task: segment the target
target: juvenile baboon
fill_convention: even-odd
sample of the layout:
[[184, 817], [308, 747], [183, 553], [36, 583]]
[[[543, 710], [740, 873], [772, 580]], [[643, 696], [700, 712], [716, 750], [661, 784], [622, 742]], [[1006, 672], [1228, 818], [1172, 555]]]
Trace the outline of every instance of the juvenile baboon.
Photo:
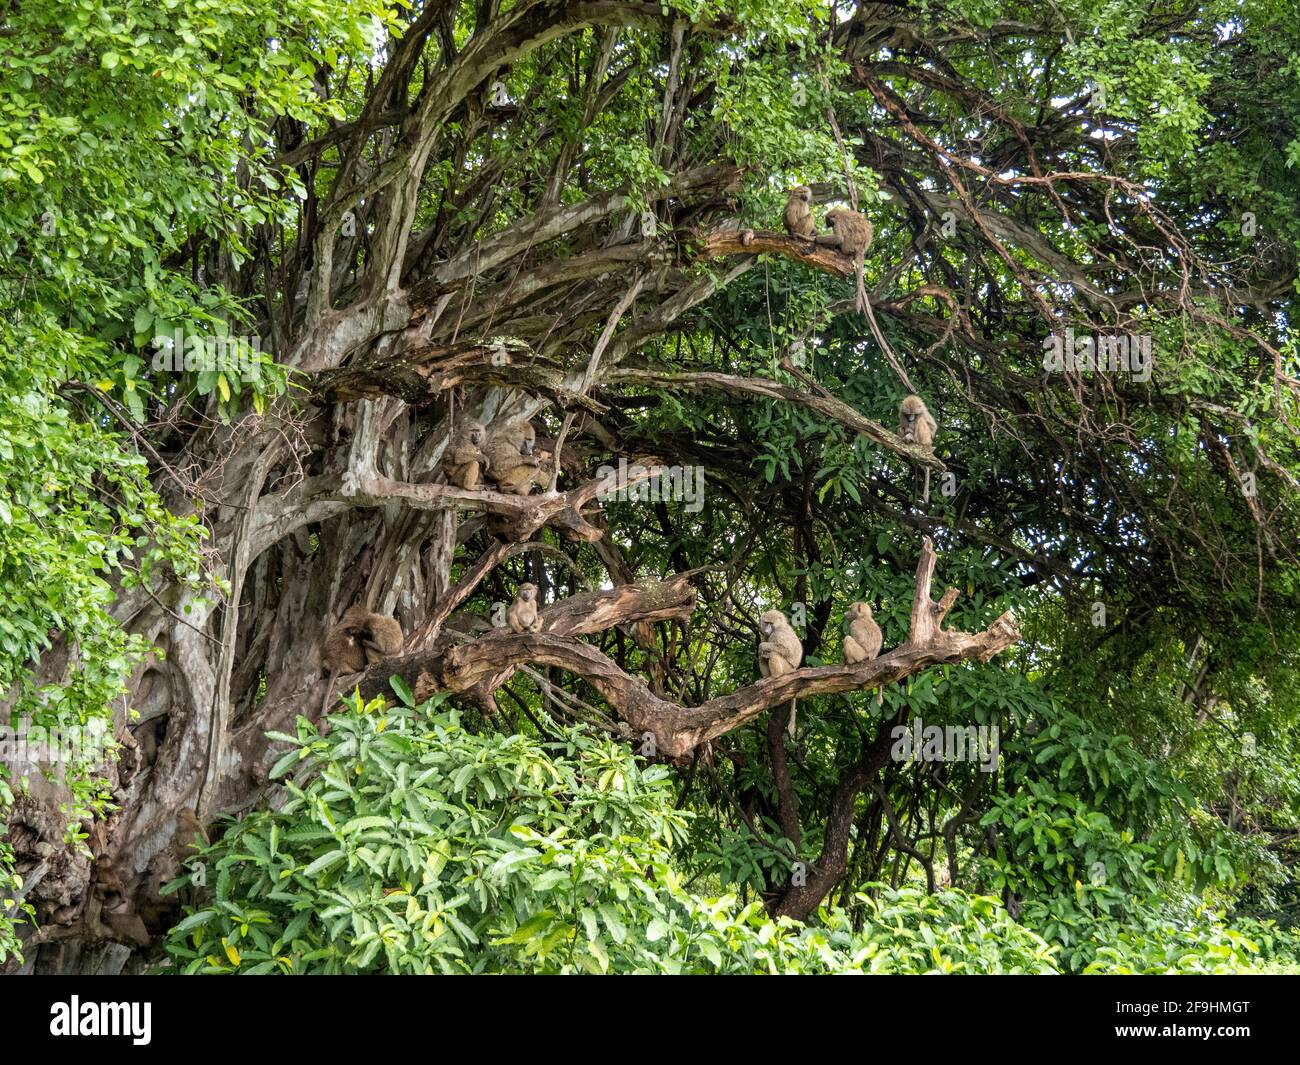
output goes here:
[[[779, 610], [772, 609], [764, 612], [760, 619], [763, 637], [758, 646], [759, 670], [762, 677], [779, 677], [800, 667], [803, 651], [801, 641], [789, 624], [784, 614]], [[792, 701], [788, 731], [792, 738], [795, 734], [797, 706]]]
[[[873, 659], [879, 655], [883, 639], [881, 630], [874, 620], [870, 605], [861, 601], [851, 604], [846, 613], [846, 618], [849, 623], [849, 631], [843, 642], [843, 656], [846, 664], [855, 664]], [[878, 688], [876, 694], [876, 704], [883, 704], [883, 692]]]
[[538, 592], [537, 585], [530, 583], [523, 583], [518, 588], [516, 598], [506, 612], [507, 625], [514, 633], [522, 633], [526, 631], [537, 632], [542, 631], [543, 623], [539, 615], [537, 600]]
[[[918, 444], [933, 450], [933, 442], [937, 427], [937, 423], [919, 396], [913, 394], [905, 397], [900, 406], [898, 435], [905, 441]], [[930, 486], [930, 471], [927, 466], [924, 475], [923, 502], [928, 503]]]
[[533, 453], [535, 431], [526, 422], [509, 424], [489, 431], [485, 452], [488, 460], [487, 473], [503, 492], [525, 495], [530, 493], [533, 483], [539, 479], [540, 460]]
[[442, 464], [450, 482], [463, 489], [470, 490], [478, 487], [481, 473], [488, 461], [484, 450], [487, 440], [485, 427], [480, 422], [469, 422], [460, 429], [450, 443], [442, 459]]
[[778, 677], [798, 668], [802, 658], [802, 645], [798, 637], [781, 611], [773, 609], [764, 612], [760, 619], [764, 639], [760, 641], [758, 649], [760, 674], [765, 677]]
[[937, 423], [924, 402], [919, 396], [912, 394], [904, 398], [900, 405], [898, 434], [904, 441], [932, 448], [934, 437], [937, 431]]
[[855, 664], [875, 658], [879, 655], [883, 639], [880, 627], [874, 620], [871, 605], [859, 601], [850, 605], [846, 614], [849, 625], [849, 630], [843, 641], [843, 656], [846, 664]]
[[365, 655], [366, 664], [370, 664], [400, 654], [403, 648], [405, 637], [400, 623], [393, 617], [376, 613], [368, 613], [359, 635], [359, 639]]
[[783, 214], [783, 223], [787, 233], [794, 237], [812, 239], [815, 235], [815, 224], [811, 210], [812, 194], [810, 187], [801, 185], [790, 190]]

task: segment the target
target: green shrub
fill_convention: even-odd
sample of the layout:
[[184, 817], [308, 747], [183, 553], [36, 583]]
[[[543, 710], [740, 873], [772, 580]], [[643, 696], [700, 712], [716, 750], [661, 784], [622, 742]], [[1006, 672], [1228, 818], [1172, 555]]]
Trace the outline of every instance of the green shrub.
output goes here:
[[1091, 973], [1233, 972], [1263, 965], [1290, 966], [1300, 958], [1300, 940], [1270, 923], [1245, 920], [1232, 927], [1191, 899], [1127, 911], [1121, 916], [1081, 911], [1071, 919], [1070, 957], [1032, 929], [1063, 924], [1059, 907], [1029, 900], [1018, 924], [993, 897], [869, 884], [856, 897], [867, 917], [857, 931], [845, 910], [827, 908], [808, 926], [770, 918], [758, 901], [744, 906], [733, 893], [702, 899], [687, 891], [677, 867], [691, 814], [676, 809], [672, 772], [639, 760], [622, 744], [572, 728], [557, 741], [468, 732], [457, 713], [432, 703], [416, 709], [377, 702], [331, 716], [331, 732], [323, 737], [303, 718], [276, 770], [290, 796], [280, 809], [251, 813], [203, 852], [207, 900], [175, 926], [166, 943], [173, 967], [187, 973], [1053, 973], [1062, 968]]
[[469, 733], [454, 711], [373, 705], [332, 716], [330, 734], [322, 737], [304, 719], [277, 771], [294, 770], [283, 807], [246, 816], [200, 856], [213, 897], [178, 923], [166, 942], [173, 965], [186, 973], [505, 973], [1054, 972], [1051, 947], [1009, 918], [995, 899], [952, 892], [934, 898], [912, 889], [881, 890], [869, 901], [873, 920], [855, 934], [844, 912], [829, 911], [819, 926], [771, 921], [758, 902], [743, 906], [734, 895], [700, 900], [685, 890], [675, 869], [675, 848], [684, 837], [688, 814], [676, 810], [670, 770], [640, 762], [623, 745], [570, 729], [560, 742]]

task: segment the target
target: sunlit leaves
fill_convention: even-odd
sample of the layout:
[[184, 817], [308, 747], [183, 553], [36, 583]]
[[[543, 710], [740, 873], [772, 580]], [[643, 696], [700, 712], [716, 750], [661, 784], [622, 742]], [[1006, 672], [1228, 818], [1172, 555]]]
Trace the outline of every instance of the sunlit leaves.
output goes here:
[[282, 810], [252, 814], [226, 827], [221, 840], [201, 856], [217, 870], [213, 898], [176, 924], [167, 943], [174, 964], [184, 972], [506, 972], [620, 972], [1053, 971], [1052, 950], [986, 899], [887, 891], [870, 901], [879, 913], [862, 933], [854, 933], [842, 913], [829, 911], [823, 926], [805, 929], [767, 918], [758, 904], [740, 905], [733, 895], [709, 900], [691, 895], [676, 871], [672, 847], [682, 840], [686, 816], [675, 810], [675, 791], [665, 768], [642, 764], [622, 746], [570, 729], [557, 744], [467, 732], [456, 715], [432, 706], [387, 708], [377, 702], [334, 715], [326, 738], [300, 718], [298, 739], [305, 769]]

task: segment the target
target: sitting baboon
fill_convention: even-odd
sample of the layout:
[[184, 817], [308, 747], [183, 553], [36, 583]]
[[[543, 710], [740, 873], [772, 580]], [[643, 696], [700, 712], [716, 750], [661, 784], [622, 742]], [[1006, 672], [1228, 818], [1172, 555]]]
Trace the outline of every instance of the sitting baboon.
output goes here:
[[882, 644], [882, 633], [880, 627], [874, 620], [871, 606], [864, 602], [855, 602], [847, 609], [846, 618], [849, 623], [849, 630], [843, 641], [843, 655], [846, 664], [855, 664], [875, 658], [879, 655]]
[[460, 429], [450, 443], [441, 461], [450, 482], [463, 489], [471, 490], [478, 487], [481, 473], [488, 461], [483, 449], [488, 441], [485, 428], [480, 422], [469, 422]]
[[534, 483], [541, 481], [539, 457], [534, 454], [535, 440], [535, 430], [528, 422], [515, 422], [489, 431], [485, 452], [488, 461], [487, 475], [496, 482], [502, 492], [528, 496]]
[[539, 615], [537, 600], [539, 589], [534, 583], [524, 583], [519, 586], [515, 600], [506, 612], [507, 625], [514, 633], [522, 633], [526, 631], [537, 632], [542, 631], [543, 623]]
[[[763, 637], [758, 646], [759, 670], [762, 677], [778, 677], [799, 668], [803, 654], [802, 643], [781, 610], [773, 609], [763, 612], [760, 619], [761, 633]], [[795, 736], [797, 706], [792, 699], [788, 728], [788, 732], [791, 737]]]
[[800, 185], [790, 190], [783, 214], [783, 224], [787, 232], [792, 236], [811, 240], [815, 235], [815, 223], [811, 209], [812, 201], [812, 190], [807, 186]]

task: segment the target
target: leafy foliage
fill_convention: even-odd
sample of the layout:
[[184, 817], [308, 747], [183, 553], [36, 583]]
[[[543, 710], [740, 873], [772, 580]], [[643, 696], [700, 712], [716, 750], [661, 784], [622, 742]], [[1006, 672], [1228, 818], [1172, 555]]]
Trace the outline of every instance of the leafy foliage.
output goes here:
[[[677, 854], [689, 816], [676, 809], [670, 772], [631, 756], [625, 747], [568, 728], [554, 743], [468, 732], [458, 713], [434, 705], [387, 707], [379, 700], [334, 714], [324, 736], [303, 720], [279, 768], [291, 777], [287, 804], [231, 823], [219, 841], [192, 860], [203, 865], [201, 878], [211, 888], [173, 930], [167, 944], [173, 965], [188, 973], [834, 973], [1056, 973], [1059, 949], [1014, 920], [994, 897], [867, 884], [857, 897], [866, 918], [855, 924], [842, 909], [829, 908], [809, 927], [768, 919], [758, 901], [743, 906], [734, 894], [697, 898], [679, 876]], [[1095, 915], [1088, 933], [1098, 939], [1086, 972], [1236, 971], [1247, 966], [1266, 935], [1270, 957], [1294, 959], [1295, 939], [1258, 925], [1255, 939], [1191, 912], [1181, 922], [1146, 914], [1138, 927]]]
[[874, 917], [867, 932], [855, 933], [841, 912], [816, 929], [770, 921], [757, 901], [743, 907], [733, 895], [698, 900], [687, 891], [675, 868], [674, 849], [683, 839], [687, 817], [675, 809], [671, 775], [665, 767], [644, 765], [624, 747], [569, 728], [556, 743], [468, 732], [456, 711], [375, 704], [332, 715], [325, 737], [303, 720], [280, 767], [296, 778], [283, 809], [256, 813], [231, 825], [218, 843], [200, 855], [213, 896], [175, 926], [167, 946], [175, 965], [191, 973], [430, 972], [509, 973], [586, 972], [941, 972], [1052, 971], [1051, 949], [1010, 920], [995, 900], [953, 893], [935, 898], [909, 888], [866, 900]]
[[[262, 356], [239, 374], [198, 367], [189, 373], [158, 370], [159, 339], [181, 335], [208, 342], [246, 324], [248, 313], [219, 283], [198, 284], [182, 255], [187, 239], [201, 231], [222, 238], [235, 260], [248, 254], [249, 229], [280, 211], [292, 190], [270, 173], [264, 151], [248, 152], [268, 116], [336, 114], [313, 88], [313, 66], [368, 47], [385, 5], [378, 3], [138, 0], [69, 3], [36, 0], [4, 14], [0, 60], [0, 288], [0, 601], [0, 691], [8, 692], [6, 725], [24, 723], [31, 741], [110, 718], [128, 677], [150, 647], [145, 639], [127, 635], [111, 610], [123, 595], [175, 581], [170, 607], [201, 621], [213, 583], [202, 557], [205, 530], [185, 491], [166, 505], [150, 476], [150, 449], [140, 433], [150, 398], [192, 394], [211, 399], [215, 413], [228, 419], [245, 399], [257, 405], [285, 390], [286, 375]], [[69, 790], [69, 837], [82, 839], [81, 818], [108, 811], [103, 788], [104, 750], [92, 747], [55, 766]], [[72, 649], [62, 679], [37, 684], [33, 668], [56, 634]], [[0, 960], [11, 946], [9, 916], [0, 914]], [[7, 815], [9, 789], [0, 778], [0, 824]], [[0, 877], [8, 877], [10, 856], [0, 847]]]

